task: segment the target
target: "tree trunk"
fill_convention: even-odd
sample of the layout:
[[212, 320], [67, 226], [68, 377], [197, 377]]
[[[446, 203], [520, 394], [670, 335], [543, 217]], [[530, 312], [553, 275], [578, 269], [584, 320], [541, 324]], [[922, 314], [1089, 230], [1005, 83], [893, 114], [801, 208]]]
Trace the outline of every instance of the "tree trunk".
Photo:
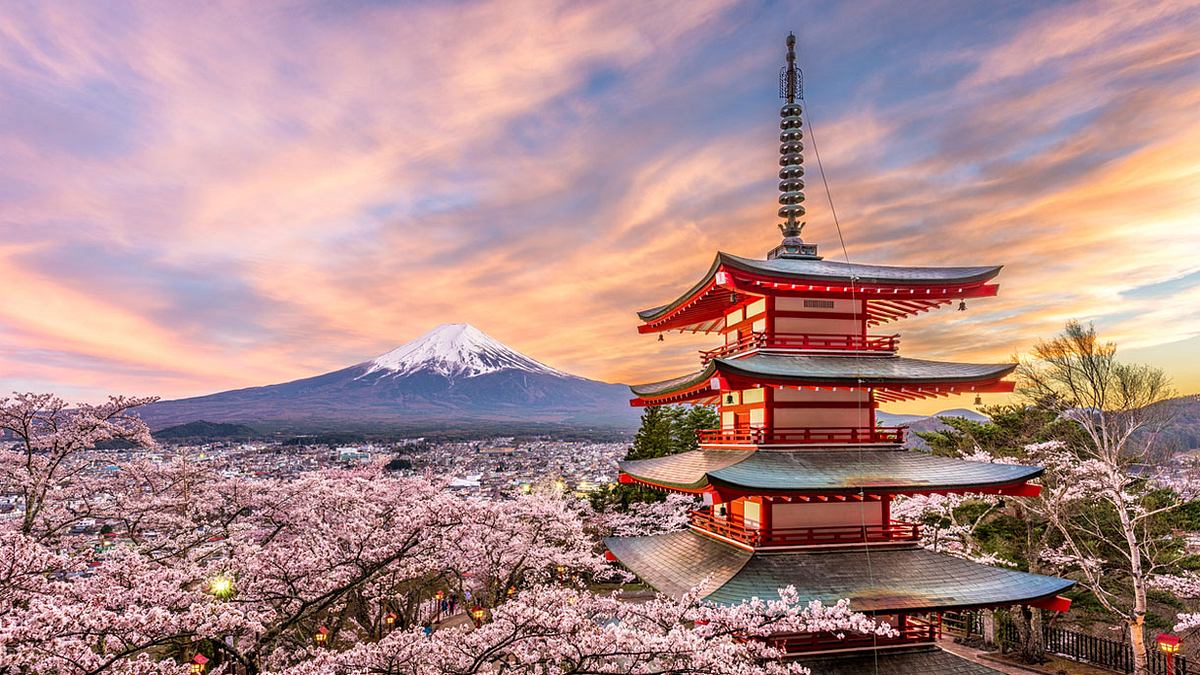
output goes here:
[[1134, 618], [1126, 622], [1129, 628], [1130, 642], [1132, 648], [1134, 663], [1133, 675], [1149, 675], [1148, 659], [1145, 646], [1144, 627], [1144, 613], [1135, 613]]
[[1046, 661], [1044, 655], [1045, 650], [1043, 638], [1042, 619], [1040, 610], [1026, 606], [1021, 606], [1012, 614], [1017, 629], [1019, 644], [1015, 646], [1019, 658], [1026, 663], [1037, 665]]

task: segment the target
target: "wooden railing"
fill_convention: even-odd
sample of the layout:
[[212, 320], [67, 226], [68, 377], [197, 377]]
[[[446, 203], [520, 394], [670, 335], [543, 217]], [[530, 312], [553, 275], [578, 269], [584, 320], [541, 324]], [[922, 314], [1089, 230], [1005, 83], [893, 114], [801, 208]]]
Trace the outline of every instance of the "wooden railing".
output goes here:
[[812, 427], [778, 428], [772, 429], [750, 427], [737, 429], [706, 429], [697, 431], [698, 442], [704, 445], [759, 445], [782, 444], [820, 444], [824, 443], [843, 444], [879, 444], [883, 443], [900, 444], [904, 442], [904, 427]]
[[896, 352], [900, 335], [872, 335], [809, 333], [769, 333], [755, 331], [734, 342], [709, 350], [700, 351], [702, 361], [706, 364], [713, 359], [740, 353], [764, 349], [865, 351]]
[[789, 546], [821, 546], [857, 543], [880, 543], [917, 541], [921, 535], [919, 524], [894, 521], [880, 524], [810, 527], [776, 528], [764, 529], [747, 526], [741, 518], [714, 516], [709, 509], [689, 511], [689, 523], [693, 527], [758, 548]]
[[909, 618], [895, 636], [884, 636], [847, 633], [841, 638], [832, 633], [811, 633], [773, 636], [768, 639], [768, 644], [789, 654], [832, 650], [868, 648], [873, 647], [928, 643], [936, 641], [939, 636], [939, 625], [933, 621], [919, 621]]

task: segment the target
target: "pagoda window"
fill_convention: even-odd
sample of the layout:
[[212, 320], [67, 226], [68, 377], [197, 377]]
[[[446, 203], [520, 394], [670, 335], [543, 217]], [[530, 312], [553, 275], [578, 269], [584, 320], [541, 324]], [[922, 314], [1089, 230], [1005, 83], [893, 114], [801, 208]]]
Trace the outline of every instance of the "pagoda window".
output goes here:
[[761, 403], [764, 401], [764, 390], [760, 388], [756, 388], [754, 389], [750, 389], [739, 392], [741, 402], [746, 404]]
[[749, 529], [758, 529], [762, 521], [762, 508], [760, 504], [752, 501], [743, 500], [743, 518], [744, 526]]
[[766, 298], [761, 298], [746, 306], [745, 312], [748, 319], [759, 315], [765, 313], [766, 309]]
[[757, 408], [749, 410], [749, 426], [756, 427], [760, 427], [764, 425], [765, 421], [765, 410], [761, 408]]
[[726, 326], [731, 327], [743, 321], [745, 317], [744, 309], [740, 307], [726, 314]]

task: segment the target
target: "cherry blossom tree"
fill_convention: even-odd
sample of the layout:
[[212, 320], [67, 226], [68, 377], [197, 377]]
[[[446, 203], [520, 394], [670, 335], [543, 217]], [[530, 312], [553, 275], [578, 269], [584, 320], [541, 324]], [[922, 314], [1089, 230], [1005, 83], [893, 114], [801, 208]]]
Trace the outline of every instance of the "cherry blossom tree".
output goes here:
[[[15, 448], [0, 447], [1, 487], [33, 501], [21, 518], [0, 522], [0, 673], [60, 674], [125, 673], [183, 673], [192, 656], [202, 652], [216, 672], [358, 672], [359, 666], [396, 673], [519, 672], [625, 672], [645, 666], [657, 672], [796, 672], [798, 667], [777, 663], [768, 637], [775, 632], [846, 631], [891, 633], [845, 605], [800, 605], [789, 589], [777, 600], [723, 608], [706, 606], [695, 596], [635, 603], [587, 592], [586, 583], [616, 572], [603, 561], [595, 534], [601, 520], [586, 503], [561, 493], [534, 494], [501, 501], [466, 499], [425, 480], [395, 477], [378, 467], [308, 473], [291, 480], [226, 476], [205, 463], [133, 461], [100, 475], [85, 468], [99, 456], [88, 449], [99, 441], [122, 438], [149, 445], [145, 427], [128, 410], [142, 400], [112, 399], [107, 405], [69, 410], [57, 399], [25, 395], [3, 402], [5, 425], [18, 439]], [[649, 505], [604, 526], [637, 529], [678, 527], [688, 504], [676, 498], [669, 506]], [[439, 590], [486, 608], [482, 622], [453, 621], [425, 635]], [[85, 516], [108, 523], [103, 541], [67, 527]]]
[[[1161, 561], [1162, 538], [1151, 534], [1148, 524], [1158, 515], [1181, 505], [1195, 494], [1190, 481], [1177, 484], [1177, 492], [1160, 491], [1152, 476], [1134, 475], [1133, 465], [1162, 466], [1149, 439], [1167, 422], [1166, 408], [1160, 404], [1171, 395], [1170, 382], [1161, 370], [1118, 362], [1115, 344], [1100, 341], [1093, 327], [1070, 322], [1059, 336], [1036, 345], [1030, 358], [1019, 366], [1021, 389], [1030, 401], [1075, 422], [1087, 441], [1069, 448], [1054, 442], [1028, 449], [1047, 467], [1047, 473], [1059, 475], [1058, 492], [1044, 501], [1044, 516], [1062, 539], [1061, 547], [1042, 556], [1053, 563], [1074, 570], [1104, 608], [1125, 619], [1135, 658], [1135, 674], [1148, 673], [1144, 631], [1148, 585]], [[1114, 591], [1114, 576], [1106, 567], [1119, 560], [1120, 592]]]
[[377, 643], [361, 643], [342, 652], [324, 652], [288, 671], [290, 675], [369, 672], [390, 675], [435, 675], [487, 673], [623, 674], [635, 673], [739, 675], [750, 671], [774, 674], [809, 672], [802, 665], [777, 660], [781, 653], [769, 643], [771, 634], [806, 632], [855, 632], [894, 635], [896, 631], [850, 610], [845, 601], [829, 606], [819, 603], [799, 604], [794, 589], [782, 589], [780, 599], [769, 601], [756, 600], [728, 608], [704, 604], [695, 592], [677, 600], [659, 596], [645, 603], [624, 602], [616, 595], [601, 596], [570, 586], [538, 585], [522, 591], [493, 612], [491, 621], [477, 628], [465, 626], [440, 630], [428, 636], [417, 630], [393, 633]]
[[16, 440], [17, 450], [0, 454], [0, 485], [19, 493], [24, 510], [20, 531], [27, 535], [36, 534], [40, 537], [53, 537], [88, 515], [90, 503], [81, 453], [105, 441], [123, 440], [143, 445], [153, 444], [148, 427], [129, 411], [158, 399], [151, 398], [110, 397], [107, 402], [97, 405], [81, 404], [71, 409], [64, 400], [52, 395], [26, 393], [0, 399], [0, 436], [6, 433]]

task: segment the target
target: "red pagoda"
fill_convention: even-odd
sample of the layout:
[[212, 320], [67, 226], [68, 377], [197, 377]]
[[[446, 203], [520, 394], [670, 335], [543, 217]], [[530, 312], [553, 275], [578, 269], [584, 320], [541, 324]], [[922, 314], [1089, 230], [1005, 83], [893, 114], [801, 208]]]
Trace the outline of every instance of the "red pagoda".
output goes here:
[[706, 601], [723, 604], [777, 597], [778, 589], [794, 585], [802, 599], [829, 602], [848, 597], [853, 608], [889, 622], [901, 632], [896, 638], [812, 635], [777, 636], [782, 648], [826, 672], [995, 673], [936, 648], [943, 612], [1024, 604], [1063, 612], [1070, 602], [1057, 595], [1072, 585], [1071, 581], [980, 564], [921, 548], [919, 524], [892, 520], [889, 505], [899, 495], [964, 493], [1026, 496], [1038, 494], [1041, 468], [957, 460], [904, 449], [905, 428], [876, 425], [879, 404], [967, 393], [1012, 392], [1012, 364], [969, 364], [900, 357], [898, 334], [873, 332], [885, 324], [948, 304], [964, 309], [966, 300], [996, 295], [999, 267], [901, 267], [828, 261], [800, 237], [804, 222], [802, 114], [793, 36], [788, 37], [787, 67], [781, 77], [780, 209], [782, 243], [759, 260], [719, 252], [705, 276], [672, 302], [639, 313], [641, 333], [681, 331], [719, 334], [723, 343], [700, 354], [700, 370], [670, 380], [634, 386], [633, 405], [716, 404], [722, 426], [700, 432], [698, 451], [620, 463], [620, 481], [702, 496], [704, 507], [691, 513], [689, 530], [661, 535], [607, 539], [606, 546], [616, 559], [658, 591], [676, 596], [702, 584]]

